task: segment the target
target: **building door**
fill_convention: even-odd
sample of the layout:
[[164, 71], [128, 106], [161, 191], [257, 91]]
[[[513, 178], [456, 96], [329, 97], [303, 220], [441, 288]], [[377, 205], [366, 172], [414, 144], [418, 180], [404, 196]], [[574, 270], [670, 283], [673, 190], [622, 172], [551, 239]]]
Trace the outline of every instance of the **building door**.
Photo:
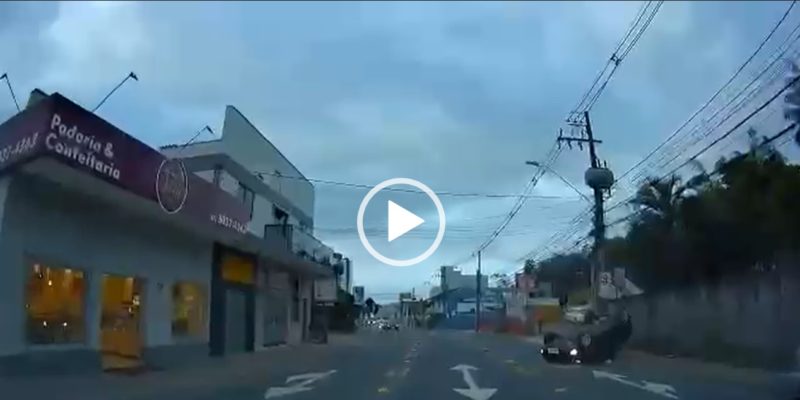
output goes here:
[[236, 353], [246, 351], [247, 335], [246, 331], [247, 325], [246, 319], [247, 313], [247, 300], [245, 291], [229, 288], [226, 293], [225, 297], [226, 301], [225, 312], [225, 354]]
[[111, 275], [104, 275], [102, 282], [102, 299], [100, 329], [100, 342], [102, 358], [102, 366], [104, 370], [117, 370], [142, 367], [142, 357], [141, 319], [142, 309], [141, 305], [142, 281], [136, 278]]
[[264, 309], [263, 345], [266, 346], [281, 344], [285, 343], [288, 331], [288, 302], [285, 293], [265, 293], [263, 298], [265, 303], [263, 309]]

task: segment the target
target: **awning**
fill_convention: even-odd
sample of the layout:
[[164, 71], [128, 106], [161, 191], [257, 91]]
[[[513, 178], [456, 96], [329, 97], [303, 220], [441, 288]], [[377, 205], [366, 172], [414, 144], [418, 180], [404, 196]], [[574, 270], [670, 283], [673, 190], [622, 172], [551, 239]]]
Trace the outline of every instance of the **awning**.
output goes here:
[[175, 229], [184, 234], [223, 244], [260, 257], [270, 266], [281, 270], [315, 278], [325, 278], [333, 275], [332, 268], [302, 258], [285, 249], [270, 245], [263, 239], [249, 232], [241, 233], [219, 225], [206, 223], [185, 215], [165, 213], [158, 204], [131, 193], [94, 176], [68, 166], [50, 157], [41, 157], [20, 166], [21, 170], [24, 174], [39, 177], [59, 185], [69, 191], [82, 194], [96, 199], [109, 207], [114, 207], [132, 216], [160, 222]]

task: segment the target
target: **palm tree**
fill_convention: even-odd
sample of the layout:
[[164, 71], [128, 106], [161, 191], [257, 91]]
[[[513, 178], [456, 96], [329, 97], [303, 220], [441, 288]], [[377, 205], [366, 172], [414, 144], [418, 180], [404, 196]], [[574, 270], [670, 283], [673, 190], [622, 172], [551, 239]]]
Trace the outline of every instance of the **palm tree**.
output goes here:
[[636, 195], [630, 202], [636, 207], [639, 207], [643, 214], [654, 216], [665, 223], [668, 226], [673, 226], [677, 221], [679, 207], [684, 193], [689, 187], [681, 184], [679, 176], [673, 175], [665, 179], [648, 178], [640, 187]]
[[755, 128], [749, 127], [747, 131], [749, 146], [748, 153], [743, 153], [739, 151], [734, 152], [734, 158], [743, 157], [750, 157], [755, 160], [760, 162], [771, 161], [785, 161], [784, 157], [770, 142], [769, 144], [767, 136], [759, 135]]

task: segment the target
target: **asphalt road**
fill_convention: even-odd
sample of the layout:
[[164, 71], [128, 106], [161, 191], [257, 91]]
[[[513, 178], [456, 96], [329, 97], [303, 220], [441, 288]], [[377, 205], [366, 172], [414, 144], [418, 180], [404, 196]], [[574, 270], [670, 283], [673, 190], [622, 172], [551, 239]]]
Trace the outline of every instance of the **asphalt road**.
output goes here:
[[[164, 371], [136, 377], [108, 378], [101, 382], [37, 384], [44, 396], [59, 384], [59, 398], [104, 399], [241, 400], [277, 399], [284, 400], [325, 400], [336, 399], [359, 400], [418, 400], [433, 399], [450, 400], [627, 399], [726, 399], [792, 399], [770, 374], [740, 370], [642, 355], [626, 355], [613, 363], [595, 366], [546, 364], [539, 355], [540, 345], [518, 337], [457, 331], [402, 331], [398, 332], [368, 332], [337, 338], [327, 345], [306, 345], [294, 348], [281, 348], [227, 359], [183, 371]], [[25, 398], [37, 400], [38, 394], [27, 391]]]

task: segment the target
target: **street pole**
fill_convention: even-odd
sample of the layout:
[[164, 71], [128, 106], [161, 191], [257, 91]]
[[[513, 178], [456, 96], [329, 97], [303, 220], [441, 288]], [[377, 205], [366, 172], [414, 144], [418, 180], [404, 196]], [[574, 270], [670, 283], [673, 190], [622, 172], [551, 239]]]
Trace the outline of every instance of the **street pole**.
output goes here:
[[[602, 252], [605, 238], [605, 226], [604, 222], [603, 193], [601, 187], [593, 186], [594, 202], [594, 248], [593, 255], [594, 261], [592, 264], [593, 273], [592, 280], [593, 299], [596, 308], [600, 307], [599, 290], [599, 276], [604, 272], [603, 256]], [[595, 143], [588, 111], [584, 112], [585, 123], [590, 155], [590, 161], [592, 168], [599, 168], [600, 166], [596, 154]]]
[[477, 256], [477, 260], [476, 287], [476, 306], [475, 310], [476, 312], [476, 316], [475, 331], [479, 333], [481, 318], [481, 251], [478, 251]]
[[[591, 169], [587, 173], [587, 184], [593, 189], [594, 201], [594, 226], [593, 230], [594, 246], [592, 251], [591, 278], [592, 306], [599, 313], [601, 306], [599, 298], [599, 278], [604, 269], [603, 260], [603, 248], [605, 236], [605, 229], [603, 203], [603, 189], [609, 187], [613, 182], [613, 176], [610, 171], [602, 168], [596, 154], [596, 145], [603, 142], [594, 138], [588, 111], [585, 111], [583, 125], [587, 137], [558, 137], [559, 143], [565, 142], [571, 147], [572, 143], [578, 143], [579, 147], [584, 143], [588, 144]], [[606, 175], [590, 175], [591, 171], [595, 173], [605, 171]], [[593, 180], [588, 179], [591, 176]]]

